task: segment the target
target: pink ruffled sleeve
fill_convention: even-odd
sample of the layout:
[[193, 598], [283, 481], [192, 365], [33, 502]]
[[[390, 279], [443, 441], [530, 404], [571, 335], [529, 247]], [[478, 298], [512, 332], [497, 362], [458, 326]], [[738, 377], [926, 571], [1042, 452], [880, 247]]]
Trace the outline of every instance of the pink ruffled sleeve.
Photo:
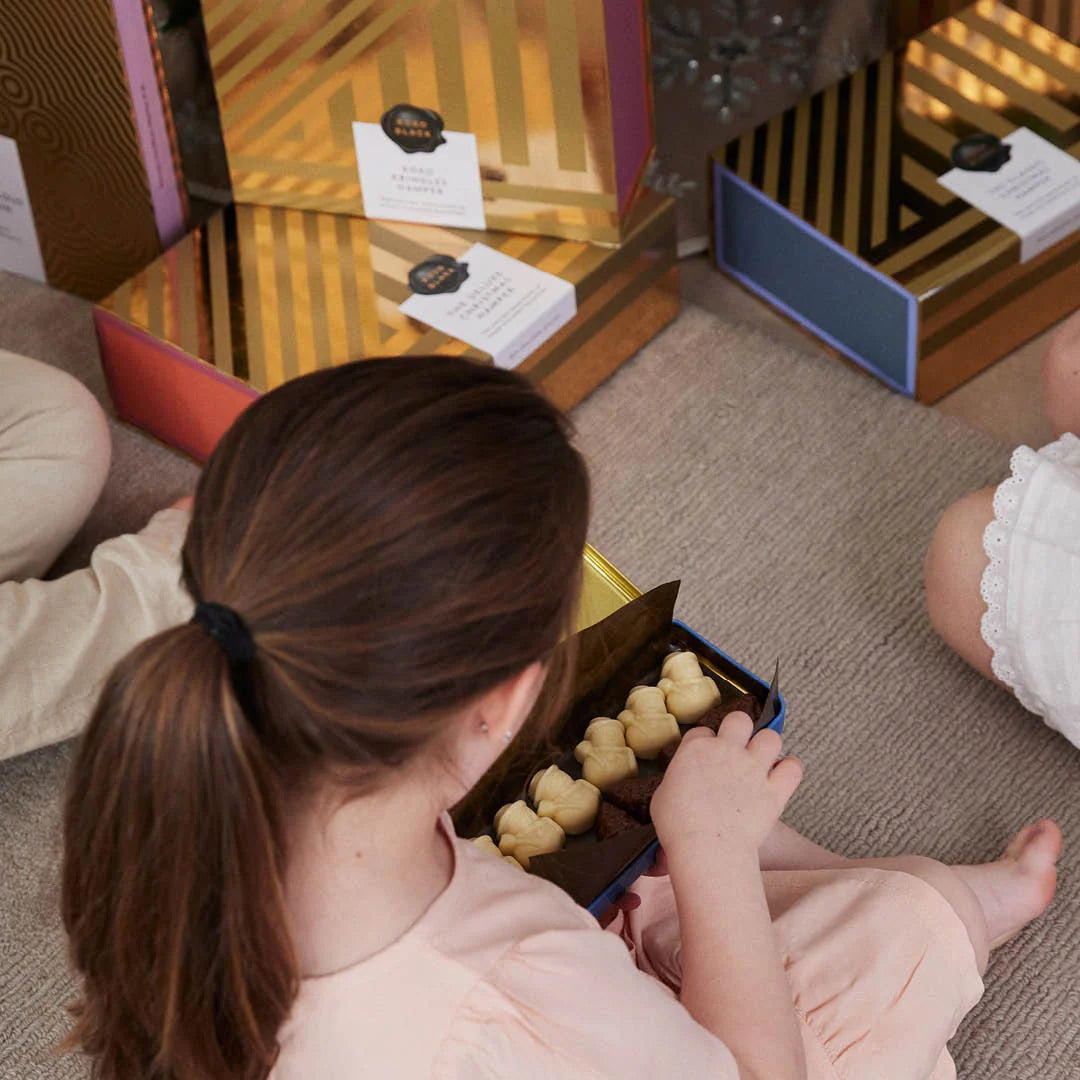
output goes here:
[[696, 1022], [667, 988], [635, 967], [625, 945], [614, 934], [585, 929], [548, 931], [530, 936], [508, 952], [466, 998], [438, 1054], [435, 1075], [440, 1080], [475, 1078], [538, 1080], [584, 1080], [603, 1077], [630, 1080], [680, 1076], [738, 1080], [738, 1068], [727, 1046]]

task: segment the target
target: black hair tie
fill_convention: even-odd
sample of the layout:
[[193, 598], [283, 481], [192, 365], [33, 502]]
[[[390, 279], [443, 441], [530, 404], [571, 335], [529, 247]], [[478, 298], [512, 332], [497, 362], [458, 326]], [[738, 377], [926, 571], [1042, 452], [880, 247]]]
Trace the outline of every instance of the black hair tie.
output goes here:
[[252, 661], [255, 651], [255, 643], [245, 623], [237, 613], [229, 607], [221, 604], [201, 602], [197, 604], [191, 621], [204, 626], [212, 637], [220, 644], [231, 664], [243, 664]]
[[247, 626], [237, 612], [228, 606], [215, 603], [198, 602], [196, 606], [191, 622], [204, 626], [209, 634], [220, 645], [228, 660], [233, 690], [243, 712], [252, 726], [257, 726], [250, 666], [256, 651], [255, 642]]

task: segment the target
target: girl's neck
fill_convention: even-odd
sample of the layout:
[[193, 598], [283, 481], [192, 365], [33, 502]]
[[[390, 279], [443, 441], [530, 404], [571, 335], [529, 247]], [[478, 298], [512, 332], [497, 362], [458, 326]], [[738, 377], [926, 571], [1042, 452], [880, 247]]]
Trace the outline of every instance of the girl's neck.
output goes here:
[[327, 975], [355, 964], [385, 949], [412, 927], [451, 880], [454, 855], [438, 821], [442, 808], [436, 787], [428, 778], [410, 777], [336, 808], [325, 800], [298, 815], [290, 827], [285, 892], [302, 976]]

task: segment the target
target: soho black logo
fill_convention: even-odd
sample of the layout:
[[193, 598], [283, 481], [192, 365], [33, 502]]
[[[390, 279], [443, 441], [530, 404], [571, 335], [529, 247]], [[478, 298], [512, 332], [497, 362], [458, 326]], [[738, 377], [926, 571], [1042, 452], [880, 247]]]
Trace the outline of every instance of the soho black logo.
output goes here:
[[1002, 143], [998, 137], [989, 133], [978, 133], [958, 141], [952, 148], [950, 156], [953, 166], [968, 171], [996, 172], [1011, 159], [1011, 147]]
[[443, 136], [444, 122], [441, 116], [433, 110], [421, 108], [407, 104], [399, 104], [386, 111], [381, 118], [380, 125], [385, 134], [406, 153], [430, 153], [447, 142]]
[[436, 295], [456, 292], [469, 277], [467, 264], [459, 262], [450, 255], [433, 255], [421, 261], [409, 271], [408, 281], [411, 291], [419, 295]]

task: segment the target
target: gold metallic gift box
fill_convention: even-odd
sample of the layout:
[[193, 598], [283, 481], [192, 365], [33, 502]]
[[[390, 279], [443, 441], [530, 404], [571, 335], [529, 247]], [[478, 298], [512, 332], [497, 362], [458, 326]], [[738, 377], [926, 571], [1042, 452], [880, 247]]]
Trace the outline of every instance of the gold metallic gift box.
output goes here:
[[957, 141], [979, 131], [1002, 137], [1023, 126], [1074, 157], [1080, 157], [1080, 49], [995, 0], [981, 0], [879, 60], [725, 146], [714, 154], [714, 252], [717, 264], [810, 329], [834, 349], [905, 392], [930, 403], [1080, 305], [1080, 234], [1075, 232], [1027, 262], [1020, 262], [1021, 238], [949, 191], [936, 179], [951, 169], [950, 154]]
[[96, 301], [148, 263], [184, 231], [186, 214], [163, 78], [157, 56], [153, 23], [142, 0], [82, 0], [77, 4], [55, 0], [1, 0], [0, 5], [0, 135], [15, 141], [48, 283]]
[[[921, 0], [917, 3], [910, 0], [894, 0], [888, 4], [887, 29], [889, 43], [897, 44], [967, 7], [965, 0]], [[1008, 6], [1033, 20], [1056, 35], [1074, 43], [1080, 42], [1080, 0], [1009, 0]]]
[[477, 241], [574, 283], [578, 314], [517, 367], [561, 407], [571, 407], [676, 316], [679, 308], [673, 200], [645, 190], [633, 207], [630, 234], [618, 249], [550, 238], [368, 221], [340, 215], [238, 204], [218, 213], [100, 304], [95, 315], [106, 375], [118, 415], [202, 460], [251, 398], [307, 371], [373, 356], [443, 354], [490, 362], [488, 355], [403, 315], [398, 306], [409, 297], [408, 271], [431, 254], [461, 256]]
[[376, 122], [392, 107], [405, 103], [438, 111], [447, 129], [476, 135], [488, 229], [617, 243], [625, 236], [624, 217], [654, 148], [645, 0], [277, 0], [203, 0], [203, 10], [235, 197], [238, 202], [364, 215], [351, 123]]

